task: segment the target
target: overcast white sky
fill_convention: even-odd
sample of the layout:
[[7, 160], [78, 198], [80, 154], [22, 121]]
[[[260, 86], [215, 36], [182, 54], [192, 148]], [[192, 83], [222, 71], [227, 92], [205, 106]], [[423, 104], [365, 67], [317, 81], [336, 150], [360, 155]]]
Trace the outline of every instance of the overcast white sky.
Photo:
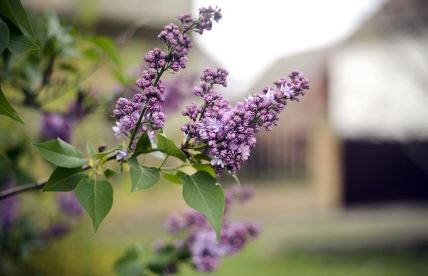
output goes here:
[[223, 16], [219, 24], [215, 24], [213, 31], [204, 33], [203, 37], [197, 36], [197, 43], [210, 55], [229, 71], [229, 88], [245, 91], [257, 80], [258, 75], [269, 67], [278, 58], [295, 53], [330, 45], [336, 43], [350, 35], [358, 26], [362, 20], [376, 10], [383, 0], [261, 0], [248, 1], [220, 0], [215, 1], [201, 0], [193, 0], [193, 9], [196, 14], [199, 7], [211, 5], [221, 7]]

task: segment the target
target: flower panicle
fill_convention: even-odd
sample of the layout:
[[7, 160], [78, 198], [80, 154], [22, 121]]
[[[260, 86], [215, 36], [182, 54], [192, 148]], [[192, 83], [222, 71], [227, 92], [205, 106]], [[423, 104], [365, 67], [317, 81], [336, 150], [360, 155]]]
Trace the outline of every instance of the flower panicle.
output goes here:
[[147, 131], [151, 133], [164, 127], [166, 116], [162, 109], [162, 104], [165, 100], [165, 85], [160, 79], [161, 75], [166, 71], [171, 71], [176, 72], [186, 68], [188, 52], [192, 46], [192, 41], [188, 32], [193, 30], [197, 33], [201, 34], [206, 30], [211, 30], [213, 21], [218, 22], [221, 17], [221, 11], [217, 8], [208, 7], [200, 9], [199, 18], [194, 18], [187, 14], [179, 17], [182, 26], [180, 27], [173, 23], [167, 24], [159, 34], [158, 37], [166, 46], [166, 50], [155, 48], [147, 52], [144, 57], [146, 64], [146, 68], [143, 72], [140, 78], [136, 79], [136, 86], [140, 89], [131, 99], [119, 98], [113, 111], [113, 116], [116, 120], [115, 124], [112, 129], [116, 136], [120, 137], [124, 135], [134, 140], [136, 132]]
[[300, 71], [292, 71], [287, 78], [282, 78], [275, 82], [273, 86], [267, 87], [255, 96], [251, 96], [233, 106], [220, 94], [213, 89], [215, 85], [227, 86], [227, 71], [221, 68], [217, 69], [207, 68], [202, 73], [200, 85], [194, 88], [195, 95], [202, 97], [204, 102], [201, 107], [193, 103], [187, 106], [182, 114], [190, 118], [190, 122], [183, 125], [181, 129], [187, 136], [187, 143], [183, 146], [191, 148], [192, 144], [198, 145], [203, 144], [207, 145], [205, 152], [211, 159], [211, 164], [219, 175], [225, 170], [235, 173], [240, 169], [242, 163], [248, 159], [256, 143], [256, 134], [262, 129], [269, 131], [278, 123], [280, 113], [285, 107], [288, 101], [299, 101], [309, 88], [309, 82]]
[[[255, 223], [242, 222], [232, 221], [227, 218], [228, 211], [225, 213], [225, 217], [222, 225], [221, 236], [219, 240], [217, 240], [216, 234], [203, 215], [195, 211], [191, 210], [181, 214], [171, 214], [165, 221], [164, 226], [167, 231], [175, 237], [182, 237], [175, 241], [175, 247], [189, 252], [190, 260], [195, 269], [201, 272], [211, 272], [216, 270], [222, 258], [235, 254], [243, 249], [251, 239], [256, 238], [260, 232], [260, 226]], [[242, 203], [250, 199], [253, 194], [252, 188], [246, 187], [235, 187], [226, 191], [226, 204], [229, 210], [233, 203]], [[166, 245], [162, 244], [161, 246], [155, 246], [158, 250]], [[173, 267], [177, 267], [177, 263], [172, 263]]]

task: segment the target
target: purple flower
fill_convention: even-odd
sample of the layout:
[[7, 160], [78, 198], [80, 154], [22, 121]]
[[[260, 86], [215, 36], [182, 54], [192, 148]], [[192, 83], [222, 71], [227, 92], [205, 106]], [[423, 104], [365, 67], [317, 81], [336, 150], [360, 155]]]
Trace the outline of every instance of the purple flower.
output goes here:
[[199, 19], [196, 23], [196, 26], [195, 31], [201, 34], [206, 30], [211, 30], [212, 28], [212, 20], [218, 22], [222, 17], [221, 13], [221, 9], [217, 8], [218, 7], [214, 8], [210, 6], [211, 7], [205, 8], [200, 8], [199, 11]]
[[128, 153], [127, 151], [122, 149], [123, 150], [117, 150], [116, 155], [116, 160], [119, 161], [124, 160], [128, 157]]
[[184, 214], [184, 219], [185, 217], [187, 227], [203, 227], [207, 225], [207, 222], [205, 218], [201, 213], [191, 210]]
[[[164, 224], [167, 231], [176, 236], [173, 238], [182, 237], [173, 241], [171, 243], [175, 248], [190, 253], [190, 260], [196, 270], [203, 272], [210, 272], [215, 271], [223, 257], [237, 253], [244, 248], [249, 240], [257, 237], [260, 231], [260, 227], [253, 223], [246, 223], [229, 221], [226, 212], [221, 231], [220, 241], [218, 240], [215, 232], [202, 214], [193, 210], [190, 210], [181, 215], [175, 214], [168, 217]], [[252, 188], [244, 187], [234, 187], [226, 190], [226, 197], [228, 208], [235, 202], [241, 203], [247, 201], [253, 194]], [[165, 246], [164, 242], [160, 243], [156, 243], [156, 247], [155, 251], [158, 251]], [[177, 264], [173, 259], [172, 263]]]
[[[187, 32], [192, 30], [202, 34], [203, 30], [211, 30], [212, 20], [218, 21], [221, 17], [220, 10], [211, 8], [201, 9], [199, 19], [194, 19], [187, 15], [178, 17], [184, 27], [182, 28], [172, 23], [165, 26], [158, 36], [158, 37], [166, 46], [169, 52], [165, 52], [158, 48], [148, 51], [145, 55], [145, 60], [147, 65], [147, 69], [143, 71], [142, 75], [136, 82], [136, 86], [141, 90], [133, 96], [131, 100], [123, 98], [119, 98], [113, 111], [116, 122], [112, 129], [115, 135], [119, 138], [121, 135], [130, 136], [136, 131], [154, 131], [163, 128], [166, 117], [162, 110], [162, 104], [165, 100], [165, 87], [160, 78], [161, 74], [165, 71], [170, 70], [176, 72], [186, 67], [188, 52], [192, 45], [191, 37]], [[139, 125], [138, 122], [140, 117], [144, 112], [144, 119]], [[135, 130], [138, 124], [140, 129]]]
[[182, 31], [180, 29], [176, 24], [170, 23], [164, 27], [163, 31], [158, 35], [159, 39], [165, 43], [170, 50], [168, 57], [169, 66], [173, 71], [177, 71], [186, 67], [187, 59], [187, 55], [192, 43], [190, 36], [186, 34]]
[[165, 66], [166, 64], [166, 59], [165, 61], [166, 55], [166, 53], [161, 50], [162, 49], [156, 48], [154, 49], [149, 51], [145, 54], [145, 58], [144, 59], [147, 63], [149, 68], [158, 69], [159, 69]]
[[60, 238], [64, 236], [68, 233], [69, 233], [71, 229], [71, 225], [70, 225], [67, 223], [59, 222], [61, 223], [56, 223], [52, 225], [41, 234], [42, 238], [47, 240], [56, 239]]
[[224, 249], [227, 255], [231, 255], [236, 253], [240, 251], [246, 244], [249, 238], [253, 238], [257, 237], [260, 231], [260, 227], [255, 224], [249, 223], [230, 222], [223, 225], [221, 238], [220, 243]]
[[226, 254], [231, 255], [241, 250], [245, 245], [247, 240], [248, 234], [245, 224], [239, 223], [230, 223], [224, 225], [222, 229], [221, 242], [220, 242], [222, 246], [225, 250]]
[[169, 232], [172, 234], [176, 234], [187, 227], [187, 223], [184, 217], [174, 214], [172, 215], [171, 215], [165, 220], [164, 224], [164, 228]]
[[60, 138], [65, 141], [69, 142], [71, 138], [74, 125], [79, 121], [83, 119], [91, 110], [94, 107], [88, 104], [84, 104], [85, 95], [82, 91], [78, 91], [75, 101], [70, 104], [67, 111], [63, 113], [48, 112], [44, 112], [41, 119], [40, 128], [40, 134], [41, 138], [46, 140]]
[[303, 74], [295, 71], [289, 74], [289, 79], [284, 78], [275, 82], [275, 86], [265, 88], [258, 94], [250, 97], [232, 107], [222, 96], [213, 90], [214, 85], [226, 85], [227, 70], [207, 68], [203, 72], [200, 85], [194, 88], [194, 93], [203, 98], [204, 104], [200, 107], [194, 104], [188, 106], [182, 114], [190, 118], [191, 122], [184, 125], [181, 130], [186, 134], [187, 138], [184, 148], [204, 144], [208, 146], [207, 154], [211, 157], [211, 164], [219, 175], [224, 169], [234, 172], [239, 170], [242, 163], [248, 159], [256, 143], [256, 134], [263, 128], [269, 132], [277, 124], [280, 113], [284, 108], [288, 100], [298, 101], [309, 87], [308, 80], [304, 78]]
[[201, 77], [200, 80], [204, 82], [212, 85], [216, 84], [221, 85], [225, 87], [227, 86], [227, 81], [228, 71], [224, 69], [220, 68], [214, 69], [216, 68], [206, 68], [203, 72]]
[[18, 201], [17, 197], [11, 197], [0, 201], [0, 229], [6, 230], [12, 227], [17, 217]]
[[211, 272], [215, 270], [218, 266], [220, 258], [224, 255], [224, 249], [218, 244], [216, 239], [216, 235], [214, 231], [210, 229], [206, 229], [194, 233], [194, 237], [190, 246], [190, 250], [192, 255], [192, 263], [197, 270], [203, 272]]
[[72, 130], [72, 121], [64, 115], [56, 113], [45, 112], [42, 116], [41, 125], [41, 129], [40, 131], [42, 138], [47, 140], [52, 139], [60, 138], [65, 141], [70, 141], [71, 134]]
[[64, 214], [72, 216], [80, 216], [82, 213], [82, 209], [77, 199], [74, 194], [75, 193], [69, 192], [65, 193], [59, 193], [57, 196], [57, 202], [60, 208], [60, 209]]

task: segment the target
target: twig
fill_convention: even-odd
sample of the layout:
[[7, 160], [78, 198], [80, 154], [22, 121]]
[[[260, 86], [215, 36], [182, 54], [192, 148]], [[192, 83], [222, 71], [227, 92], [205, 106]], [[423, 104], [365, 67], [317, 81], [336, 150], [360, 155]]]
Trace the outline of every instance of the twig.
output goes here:
[[43, 179], [45, 180], [40, 180], [34, 183], [31, 183], [15, 187], [8, 189], [4, 191], [0, 192], [0, 200], [6, 199], [7, 198], [18, 194], [24, 192], [33, 190], [37, 190], [43, 188], [46, 184], [48, 180], [49, 179]]
[[[47, 184], [48, 180], [49, 179], [44, 179], [36, 182], [23, 185], [22, 185], [8, 189], [4, 191], [0, 192], [0, 200], [2, 200], [21, 193], [28, 191], [37, 190], [41, 189]], [[83, 171], [89, 170], [91, 167], [87, 165], [83, 167], [82, 168]], [[110, 157], [106, 160], [109, 161], [113, 160], [116, 158], [116, 154]]]

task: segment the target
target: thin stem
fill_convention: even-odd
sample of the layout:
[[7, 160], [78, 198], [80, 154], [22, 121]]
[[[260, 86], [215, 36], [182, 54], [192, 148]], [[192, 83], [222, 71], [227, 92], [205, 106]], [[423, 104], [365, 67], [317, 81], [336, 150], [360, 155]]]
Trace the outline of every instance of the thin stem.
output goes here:
[[233, 174], [230, 175], [234, 178], [234, 179], [237, 185], [240, 186], [241, 186], [241, 183], [238, 177], [234, 172]]
[[162, 167], [166, 162], [169, 157], [169, 155], [166, 155], [166, 156], [163, 161], [158, 168], [159, 169], [163, 168]]
[[177, 170], [184, 167], [188, 166], [190, 164], [184, 163], [179, 166], [175, 167], [160, 167], [161, 170]]
[[[136, 134], [137, 134], [142, 122], [142, 117], [144, 117], [146, 109], [143, 109], [137, 122], [136, 126], [133, 131], [128, 146], [128, 151], [130, 151], [133, 141], [135, 138]], [[156, 86], [164, 72], [169, 68], [171, 64], [170, 65], [169, 62], [163, 66], [159, 72], [152, 86]], [[189, 31], [193, 29], [198, 23], [199, 21], [194, 23], [188, 28], [183, 29], [182, 33], [184, 34]], [[172, 52], [169, 45], [167, 45], [168, 50], [168, 54], [167, 56], [172, 54]]]
[[[134, 140], [142, 123], [142, 120], [144, 116], [146, 111], [146, 106], [141, 112], [139, 118], [135, 127], [132, 133], [129, 144], [128, 145], [128, 150], [129, 152], [131, 148]], [[160, 79], [160, 78], [165, 71], [167, 70], [167, 66], [165, 65], [160, 71], [157, 76], [153, 84], [153, 86], [156, 86]]]
[[[21, 193], [29, 191], [42, 189], [47, 183], [49, 179], [44, 179], [36, 182], [23, 185], [22, 185], [8, 189], [4, 191], [0, 192], [0, 200], [4, 200], [5, 199]], [[88, 165], [86, 165], [82, 167], [83, 172], [88, 170], [92, 168]], [[116, 154], [110, 157], [106, 160], [109, 161], [113, 160], [116, 158]]]
[[43, 188], [46, 184], [48, 180], [49, 179], [43, 179], [45, 180], [40, 180], [34, 183], [31, 183], [15, 187], [8, 189], [2, 192], [0, 192], [0, 200], [6, 199], [7, 198], [18, 194], [24, 192], [33, 190], [37, 190]]
[[144, 107], [141, 112], [139, 118], [135, 127], [132, 133], [128, 146], [128, 152], [131, 149], [132, 145], [139, 128], [140, 128], [142, 121], [143, 118], [145, 114], [146, 108], [147, 107]]

